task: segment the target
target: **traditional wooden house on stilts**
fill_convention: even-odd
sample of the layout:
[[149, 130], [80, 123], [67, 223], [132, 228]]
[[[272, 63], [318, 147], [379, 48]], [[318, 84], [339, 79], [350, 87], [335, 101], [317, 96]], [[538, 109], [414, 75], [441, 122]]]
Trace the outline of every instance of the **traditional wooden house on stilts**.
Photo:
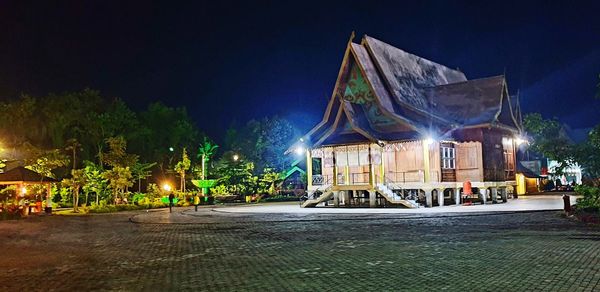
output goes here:
[[398, 205], [409, 207], [460, 204], [462, 183], [470, 181], [473, 188], [479, 192], [479, 199], [484, 202], [506, 201], [515, 183], [515, 142], [521, 131], [520, 120], [511, 102], [504, 76], [468, 80], [463, 73], [408, 53], [369, 36], [365, 36], [359, 44], [349, 41], [332, 95], [322, 121], [289, 149], [306, 154], [309, 199], [303, 203], [303, 207], [312, 207], [322, 203], [336, 206], [369, 206], [374, 207]]

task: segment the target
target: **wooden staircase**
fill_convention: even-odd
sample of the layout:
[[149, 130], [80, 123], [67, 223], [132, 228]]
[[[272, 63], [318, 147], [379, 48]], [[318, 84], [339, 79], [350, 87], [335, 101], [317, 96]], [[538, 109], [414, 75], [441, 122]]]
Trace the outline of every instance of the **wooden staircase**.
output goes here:
[[330, 200], [333, 195], [333, 191], [331, 190], [331, 186], [330, 186], [325, 189], [321, 191], [322, 193], [320, 196], [315, 198], [311, 198], [303, 202], [301, 205], [302, 208], [310, 207], [314, 207], [321, 203]]
[[418, 208], [419, 206], [417, 202], [413, 200], [409, 200], [403, 199], [399, 196], [396, 194], [384, 184], [377, 184], [376, 187], [377, 192], [381, 194], [386, 200], [392, 204], [399, 204], [405, 206], [409, 208]]

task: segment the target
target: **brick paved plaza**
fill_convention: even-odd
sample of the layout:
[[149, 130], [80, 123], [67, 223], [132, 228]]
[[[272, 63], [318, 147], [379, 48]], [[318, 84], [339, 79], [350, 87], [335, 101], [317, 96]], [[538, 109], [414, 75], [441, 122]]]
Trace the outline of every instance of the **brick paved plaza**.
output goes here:
[[600, 291], [600, 229], [562, 218], [558, 211], [484, 214], [464, 213], [442, 214], [260, 214], [216, 212], [209, 208], [203, 208], [196, 213], [191, 209], [177, 209], [172, 215], [166, 210], [72, 217], [53, 216], [1, 222], [0, 290], [138, 290], [153, 291], [176, 290], [234, 291], [396, 291], [400, 290], [433, 291], [445, 290], [466, 291], [524, 291], [539, 290], [562, 291]]

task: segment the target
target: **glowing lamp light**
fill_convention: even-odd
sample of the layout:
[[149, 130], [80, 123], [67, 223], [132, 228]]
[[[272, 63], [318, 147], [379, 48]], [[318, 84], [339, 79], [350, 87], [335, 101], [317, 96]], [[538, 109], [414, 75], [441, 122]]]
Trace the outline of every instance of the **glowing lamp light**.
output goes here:
[[514, 140], [517, 146], [521, 145], [522, 144], [527, 142], [528, 141], [520, 137], [516, 137]]
[[21, 195], [24, 196], [27, 192], [27, 191], [26, 187], [22, 187], [21, 190]]
[[430, 137], [429, 137], [424, 140], [424, 144], [428, 146], [429, 145], [433, 144], [434, 143], [434, 139]]
[[174, 148], [173, 147], [169, 147], [169, 151], [172, 152], [174, 152]]
[[305, 148], [301, 146], [299, 146], [294, 149], [296, 150], [294, 150], [297, 155], [301, 155], [305, 153]]
[[233, 158], [234, 161], [238, 161], [239, 159], [239, 155], [235, 154], [234, 154], [232, 158]]
[[162, 187], [164, 191], [169, 192], [173, 189], [172, 188], [170, 184], [166, 183], [162, 185]]

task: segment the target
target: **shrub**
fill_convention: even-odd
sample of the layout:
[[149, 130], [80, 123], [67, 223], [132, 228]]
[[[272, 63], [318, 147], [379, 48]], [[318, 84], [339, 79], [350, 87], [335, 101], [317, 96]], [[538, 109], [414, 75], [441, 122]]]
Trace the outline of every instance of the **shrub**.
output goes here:
[[575, 190], [578, 195], [583, 196], [577, 199], [577, 207], [583, 209], [587, 209], [587, 208], [599, 210], [600, 208], [600, 187], [594, 187], [590, 186], [580, 185], [581, 186], [576, 186]]

